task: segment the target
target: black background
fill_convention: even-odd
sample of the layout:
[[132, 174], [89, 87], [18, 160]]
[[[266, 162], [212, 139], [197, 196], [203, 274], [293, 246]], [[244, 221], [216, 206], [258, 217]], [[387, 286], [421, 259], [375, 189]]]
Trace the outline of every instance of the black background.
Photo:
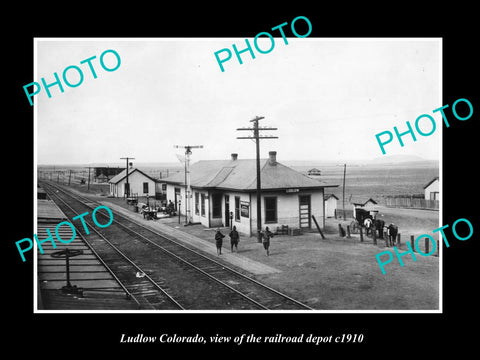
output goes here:
[[[458, 2], [421, 8], [416, 4], [401, 3], [378, 6], [360, 2], [327, 7], [322, 3], [302, 7], [287, 3], [277, 3], [263, 7], [241, 3], [223, 3], [215, 6], [182, 4], [181, 10], [154, 3], [123, 3], [103, 5], [87, 3], [72, 6], [36, 5], [18, 9], [14, 6], [5, 9], [3, 31], [2, 72], [7, 81], [2, 92], [3, 118], [3, 162], [2, 196], [4, 231], [2, 250], [3, 337], [4, 345], [18, 354], [32, 350], [56, 358], [71, 353], [91, 357], [100, 352], [141, 354], [151, 352], [159, 357], [192, 350], [195, 357], [206, 349], [211, 355], [230, 356], [232, 350], [256, 354], [261, 349], [270, 354], [281, 352], [285, 349], [319, 354], [349, 352], [357, 354], [410, 356], [421, 352], [430, 355], [461, 347], [463, 353], [474, 346], [478, 326], [474, 318], [478, 299], [476, 294], [479, 221], [474, 206], [479, 194], [473, 180], [477, 177], [476, 124], [479, 118], [477, 54], [478, 40], [474, 35], [475, 23], [473, 6]], [[313, 31], [309, 37], [443, 37], [443, 104], [449, 104], [446, 114], [450, 120], [450, 128], [443, 128], [443, 224], [451, 224], [459, 218], [468, 218], [474, 226], [474, 236], [466, 241], [451, 240], [449, 249], [444, 247], [443, 286], [443, 314], [202, 314], [33, 314], [33, 257], [28, 255], [26, 263], [22, 263], [14, 242], [33, 235], [33, 113], [22, 87], [33, 80], [33, 37], [228, 37], [253, 38], [256, 34], [302, 15], [311, 20]], [[365, 334], [362, 344], [282, 345], [262, 345], [244, 344], [208, 345], [118, 344], [122, 333], [134, 335], [158, 336], [163, 333], [208, 336], [217, 334], [231, 336], [254, 334], [258, 336], [314, 334], [318, 335]], [[459, 98], [467, 98], [473, 104], [474, 114], [468, 121], [458, 121], [452, 116], [451, 105]], [[451, 230], [445, 233], [452, 239]]]

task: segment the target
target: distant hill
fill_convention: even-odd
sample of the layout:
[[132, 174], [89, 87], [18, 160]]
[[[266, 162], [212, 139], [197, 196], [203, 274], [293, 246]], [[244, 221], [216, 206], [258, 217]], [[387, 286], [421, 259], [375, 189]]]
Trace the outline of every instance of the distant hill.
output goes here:
[[[373, 159], [361, 160], [348, 160], [343, 159], [335, 160], [326, 160], [322, 159], [316, 160], [278, 160], [283, 164], [298, 169], [307, 170], [312, 168], [331, 167], [342, 167], [345, 162], [347, 167], [371, 165], [372, 166], [394, 165], [411, 166], [438, 166], [440, 161], [432, 160], [428, 160], [416, 155], [389, 155], [391, 156], [378, 157]], [[179, 162], [154, 162], [150, 163], [144, 162], [137, 162], [133, 161], [133, 166], [141, 168], [183, 168], [183, 165]], [[57, 168], [68, 167], [125, 167], [125, 162], [115, 162], [113, 163], [100, 163], [78, 164], [71, 164], [55, 165]], [[38, 164], [39, 167], [53, 167], [54, 165]]]
[[358, 160], [339, 160], [335, 161], [327, 160], [310, 160], [306, 161], [302, 160], [286, 160], [281, 162], [285, 165], [304, 170], [316, 167], [319, 168], [327, 166], [329, 167], [336, 166], [340, 167], [346, 162], [347, 167], [358, 166], [410, 166], [415, 167], [419, 166], [434, 167], [439, 167], [439, 161], [435, 160], [428, 160], [416, 155], [392, 155], [372, 159]]
[[413, 155], [393, 155], [389, 156], [381, 157], [370, 160], [366, 165], [375, 166], [394, 166], [423, 167], [439, 167], [439, 161], [435, 160], [431, 160], [425, 159], [419, 156]]
[[371, 164], [377, 164], [394, 163], [417, 162], [421, 162], [430, 161], [416, 155], [391, 155], [389, 156], [377, 157], [368, 162]]

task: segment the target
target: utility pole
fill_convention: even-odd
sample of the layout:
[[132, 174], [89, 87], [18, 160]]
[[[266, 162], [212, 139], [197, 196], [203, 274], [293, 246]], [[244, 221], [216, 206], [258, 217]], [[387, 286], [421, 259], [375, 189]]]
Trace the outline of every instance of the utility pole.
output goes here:
[[87, 186], [88, 191], [90, 187], [90, 170], [94, 167], [88, 167], [88, 173]]
[[[191, 203], [190, 199], [192, 198], [191, 194], [190, 173], [190, 155], [192, 154], [191, 149], [196, 148], [202, 149], [204, 145], [188, 145], [182, 146], [178, 145], [174, 145], [174, 148], [185, 148], [185, 216], [186, 214], [185, 221], [186, 225], [190, 224], [192, 219], [191, 210]], [[179, 212], [180, 214], [180, 207]]]
[[69, 187], [71, 183], [71, 177], [72, 171], [70, 168], [69, 172], [69, 176], [68, 185]]
[[128, 198], [130, 194], [130, 188], [128, 180], [128, 174], [129, 160], [132, 160], [136, 158], [124, 157], [123, 157], [119, 159], [125, 159], [126, 161], [126, 176], [125, 193], [126, 197]]
[[249, 122], [253, 122], [253, 128], [237, 128], [238, 131], [242, 131], [246, 130], [253, 131], [253, 136], [245, 137], [237, 137], [237, 139], [254, 139], [256, 143], [256, 184], [257, 218], [257, 241], [261, 243], [261, 223], [262, 225], [261, 216], [261, 185], [260, 162], [260, 139], [279, 139], [275, 136], [260, 136], [260, 131], [267, 130], [277, 130], [277, 128], [273, 128], [265, 127], [260, 128], [258, 124], [259, 119], [260, 120], [265, 118], [257, 116]]
[[345, 186], [346, 168], [346, 162], [344, 165], [343, 186], [343, 194], [342, 198], [343, 206], [343, 217], [344, 221], [346, 219], [345, 206]]

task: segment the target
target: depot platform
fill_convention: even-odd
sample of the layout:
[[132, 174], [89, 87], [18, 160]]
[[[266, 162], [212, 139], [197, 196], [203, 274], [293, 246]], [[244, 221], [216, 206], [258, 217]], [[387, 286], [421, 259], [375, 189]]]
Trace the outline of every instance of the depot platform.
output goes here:
[[[175, 225], [176, 218], [153, 220], [145, 220], [142, 215], [108, 201], [100, 201], [101, 204], [107, 206], [111, 209], [152, 229], [153, 230], [179, 241], [186, 245], [191, 246], [217, 258], [220, 261], [224, 261], [250, 273], [254, 275], [264, 275], [282, 272], [280, 270], [260, 262], [251, 259], [236, 252], [230, 253], [230, 242], [227, 236], [224, 240], [222, 255], [218, 256], [214, 240], [214, 230], [206, 228], [201, 225], [184, 226], [183, 224]], [[227, 234], [227, 228], [223, 228], [223, 234]], [[206, 240], [207, 237], [212, 240]]]

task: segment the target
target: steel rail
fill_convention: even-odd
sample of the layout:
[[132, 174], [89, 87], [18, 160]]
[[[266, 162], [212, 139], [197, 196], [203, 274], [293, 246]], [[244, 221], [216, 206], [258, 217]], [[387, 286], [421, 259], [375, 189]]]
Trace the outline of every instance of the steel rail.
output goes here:
[[[161, 237], [177, 245], [183, 249], [211, 262], [236, 275], [239, 277], [267, 290], [307, 310], [314, 310], [307, 305], [267, 285], [249, 277], [230, 267], [195, 250], [188, 247], [167, 235], [156, 231], [134, 220], [129, 218], [118, 212], [110, 209], [113, 212], [120, 217], [146, 230], [151, 233]], [[187, 263], [189, 262], [180, 258], [175, 254], [172, 253], [168, 250], [161, 247], [161, 245], [157, 244], [151, 240], [129, 228], [125, 225], [114, 219], [112, 220], [129, 231], [137, 234], [150, 243], [158, 247]], [[73, 195], [72, 192], [67, 191], [61, 187], [54, 184], [53, 186], [67, 195], [75, 199], [76, 197], [85, 201], [102, 205], [102, 204], [97, 201], [89, 199], [81, 195], [77, 194]], [[222, 282], [221, 280], [217, 279], [212, 275], [206, 274], [208, 276], [230, 288], [231, 286]], [[239, 293], [243, 296], [249, 298], [246, 294]], [[259, 304], [262, 308], [267, 309], [264, 305]], [[86, 204], [83, 205], [92, 209], [92, 207]], [[199, 271], [205, 273], [204, 271], [198, 268]], [[254, 302], [257, 303], [254, 299], [249, 299]], [[197, 268], [194, 264], [190, 265]], [[76, 200], [83, 203], [83, 202], [77, 199]], [[232, 289], [237, 292], [239, 290]]]
[[[86, 239], [84, 235], [80, 232], [78, 227], [74, 224], [72, 223], [76, 231], [76, 233], [78, 233], [85, 244], [96, 257], [98, 259], [124, 291], [127, 299], [131, 299], [136, 303], [138, 308], [140, 308], [140, 304], [138, 300], [136, 298], [125, 286], [122, 282], [116, 275], [110, 267], [104, 261], [101, 257]], [[61, 197], [60, 199], [55, 193], [55, 196], [61, 201], [62, 201]], [[64, 204], [68, 206], [69, 205], [64, 202]], [[91, 290], [91, 288], [88, 289]]]
[[[134, 267], [139, 271], [145, 275], [144, 277], [146, 278], [168, 298], [176, 306], [182, 310], [185, 310], [183, 306], [179, 303], [170, 295], [159, 285], [144, 271], [119, 249], [114, 245], [102, 234], [95, 228], [92, 225], [89, 221], [83, 219], [84, 222], [101, 238], [107, 243], [121, 256]], [[59, 196], [55, 194], [56, 198], [58, 199], [73, 212], [78, 215], [81, 215], [62, 199]], [[133, 297], [135, 296], [127, 290], [128, 294]], [[121, 282], [119, 282], [123, 288], [125, 288]], [[61, 191], [67, 195], [70, 195], [63, 191]], [[134, 300], [140, 305], [138, 300]], [[92, 208], [85, 204], [84, 205], [90, 208]], [[95, 252], [97, 256], [99, 255]], [[102, 258], [99, 256], [100, 260]], [[110, 268], [107, 266], [108, 270]], [[116, 280], [118, 278], [115, 276]], [[85, 239], [84, 240], [88, 243]]]
[[263, 305], [255, 300], [246, 295], [240, 291], [227, 284], [221, 280], [212, 275], [185, 259], [165, 248], [149, 239], [141, 234], [121, 223], [117, 224], [125, 228], [128, 232], [132, 233], [141, 238], [145, 241], [153, 245], [162, 251], [171, 256], [184, 263], [222, 285], [223, 286], [236, 293], [247, 300], [253, 303], [257, 306], [265, 310], [269, 309]]
[[[114, 219], [113, 220], [116, 224], [126, 229], [129, 233], [133, 233], [133, 234], [159, 249], [170, 256], [180, 261], [211, 279], [223, 286], [236, 293], [250, 302], [254, 304], [261, 309], [268, 310], [268, 308], [236, 289], [201, 269], [197, 266], [179, 256], [172, 252], [157, 244], [143, 235], [130, 228]], [[93, 208], [82, 201], [68, 193], [64, 191], [61, 191], [66, 195], [71, 197], [85, 206], [89, 208]], [[134, 223], [136, 225], [140, 224]]]

